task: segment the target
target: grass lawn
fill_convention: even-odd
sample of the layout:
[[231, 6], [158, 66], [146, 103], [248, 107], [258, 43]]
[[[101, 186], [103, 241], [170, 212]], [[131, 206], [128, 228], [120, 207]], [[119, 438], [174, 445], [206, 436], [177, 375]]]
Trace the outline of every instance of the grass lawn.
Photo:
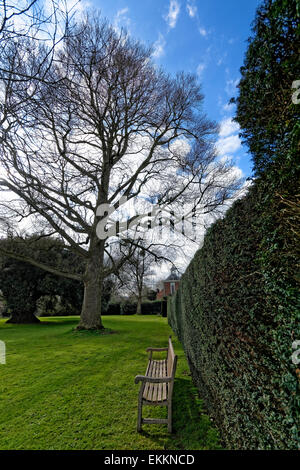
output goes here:
[[[72, 331], [78, 322], [78, 317], [55, 317], [43, 318], [40, 325], [9, 325], [0, 319], [0, 340], [5, 341], [7, 350], [6, 365], [0, 365], [0, 449], [106, 449], [113, 450], [164, 449], [173, 450], [220, 449], [218, 435], [204, 411], [191, 380], [182, 348], [178, 340], [173, 336], [174, 349], [179, 356], [173, 398], [173, 417], [174, 435], [168, 435], [166, 425], [144, 425], [142, 434], [136, 433], [137, 403], [139, 385], [134, 384], [135, 375], [145, 373], [147, 363], [146, 346], [162, 347], [167, 345], [167, 339], [171, 332], [166, 319], [152, 316], [104, 316], [104, 325], [114, 333], [102, 335], [94, 333]], [[158, 407], [143, 407], [144, 416], [166, 416], [167, 409]]]

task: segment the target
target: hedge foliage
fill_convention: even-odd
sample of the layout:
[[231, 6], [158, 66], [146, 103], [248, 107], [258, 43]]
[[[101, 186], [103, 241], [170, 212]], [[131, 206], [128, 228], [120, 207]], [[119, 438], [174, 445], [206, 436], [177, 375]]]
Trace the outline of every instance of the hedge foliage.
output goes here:
[[168, 317], [170, 325], [182, 343], [189, 363], [194, 381], [206, 403], [210, 413], [218, 426], [227, 447], [235, 449], [299, 449], [300, 408], [299, 371], [291, 359], [293, 341], [299, 339], [300, 301], [297, 287], [299, 279], [299, 225], [299, 177], [294, 174], [275, 188], [274, 179], [256, 181], [243, 199], [236, 201], [223, 219], [216, 222], [207, 232], [203, 246], [196, 254], [183, 276], [178, 291], [168, 302]]
[[[125, 302], [123, 303], [109, 303], [106, 309], [102, 313], [102, 315], [131, 315], [136, 314], [137, 308], [137, 302]], [[141, 309], [141, 315], [161, 314], [162, 310], [162, 301], [157, 301], [142, 302]]]

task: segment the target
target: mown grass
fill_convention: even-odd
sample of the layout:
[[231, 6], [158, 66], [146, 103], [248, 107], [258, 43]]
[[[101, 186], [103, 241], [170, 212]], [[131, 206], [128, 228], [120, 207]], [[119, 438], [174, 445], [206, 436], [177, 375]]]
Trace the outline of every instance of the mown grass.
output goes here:
[[[171, 332], [166, 319], [155, 316], [106, 316], [104, 322], [108, 335], [76, 333], [73, 329], [79, 321], [77, 317], [59, 317], [43, 318], [40, 325], [9, 325], [0, 319], [0, 340], [5, 341], [7, 352], [7, 364], [0, 366], [0, 449], [107, 449], [112, 450], [165, 449], [172, 450], [220, 449], [218, 434], [204, 410], [191, 381], [182, 347], [177, 339], [173, 338], [174, 345], [178, 358], [173, 404], [173, 418], [174, 434], [168, 435], [166, 426], [144, 425], [142, 434], [136, 433], [137, 399], [139, 386], [134, 384], [135, 375], [145, 373], [147, 358], [145, 350], [148, 346], [161, 347], [167, 344], [167, 339]], [[157, 416], [166, 417], [166, 408], [154, 407], [144, 407], [144, 416]]]

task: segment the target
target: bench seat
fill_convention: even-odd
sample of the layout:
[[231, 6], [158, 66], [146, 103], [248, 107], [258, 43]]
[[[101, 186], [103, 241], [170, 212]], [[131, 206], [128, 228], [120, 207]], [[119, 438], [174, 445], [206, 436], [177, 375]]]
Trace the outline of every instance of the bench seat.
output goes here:
[[[168, 394], [168, 383], [164, 382], [160, 383], [151, 382], [146, 382], [144, 389], [143, 395], [143, 399], [151, 404], [161, 404], [167, 400]], [[146, 376], [149, 376], [153, 378], [162, 378], [167, 377], [167, 360], [150, 360], [146, 372]]]

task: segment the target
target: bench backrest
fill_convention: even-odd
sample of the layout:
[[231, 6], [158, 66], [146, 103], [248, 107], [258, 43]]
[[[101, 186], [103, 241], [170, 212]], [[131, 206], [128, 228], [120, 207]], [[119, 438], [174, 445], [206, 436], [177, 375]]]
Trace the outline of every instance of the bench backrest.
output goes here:
[[175, 355], [173, 346], [171, 338], [171, 335], [169, 338], [168, 350], [167, 361], [167, 372], [169, 377], [173, 377], [174, 379], [175, 375], [177, 362], [177, 355]]

